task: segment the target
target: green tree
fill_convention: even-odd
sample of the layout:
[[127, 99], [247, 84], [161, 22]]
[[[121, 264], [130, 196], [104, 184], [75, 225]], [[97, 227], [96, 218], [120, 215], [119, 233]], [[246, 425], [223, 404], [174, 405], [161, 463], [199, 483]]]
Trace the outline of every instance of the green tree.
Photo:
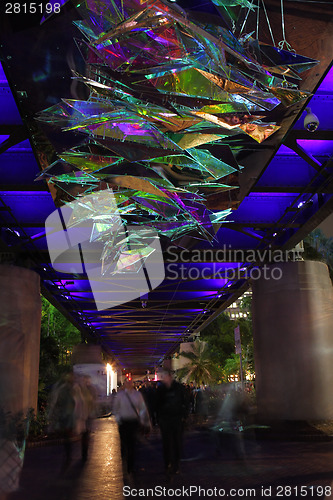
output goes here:
[[240, 310], [246, 313], [247, 315], [246, 319], [252, 322], [252, 294], [248, 294], [250, 295], [245, 295], [241, 298], [240, 303]]
[[210, 384], [218, 381], [222, 375], [221, 371], [211, 356], [211, 351], [208, 345], [204, 342], [197, 340], [192, 344], [192, 350], [190, 351], [181, 352], [180, 356], [186, 358], [187, 363], [184, 367], [177, 370], [177, 374], [178, 378], [182, 379], [186, 382], [193, 382], [198, 386], [202, 384]]
[[223, 364], [224, 362], [234, 350], [234, 333], [233, 329], [237, 326], [235, 322], [231, 320], [227, 314], [223, 313], [210, 323], [200, 334], [200, 338], [209, 344], [211, 352], [211, 357], [219, 364]]
[[200, 339], [207, 341], [210, 347], [212, 357], [219, 365], [224, 365], [225, 361], [230, 357], [235, 350], [234, 329], [238, 326], [240, 327], [242, 347], [243, 351], [247, 351], [249, 346], [249, 351], [253, 353], [253, 346], [252, 323], [251, 319], [243, 318], [239, 318], [236, 320], [232, 320], [227, 314], [222, 313], [200, 333]]
[[[251, 310], [252, 304], [252, 295], [247, 295], [242, 298], [239, 309], [247, 312], [247, 317], [239, 318], [235, 320], [231, 319], [225, 312], [220, 315], [201, 332], [201, 339], [207, 341], [210, 347], [212, 359], [223, 369], [224, 377], [228, 377], [231, 374], [239, 374], [239, 355], [235, 355], [235, 350], [234, 329], [238, 326], [240, 327], [242, 351], [243, 369], [245, 371], [249, 370], [254, 372], [254, 357], [253, 336]], [[232, 368], [233, 372], [229, 372]]]
[[240, 371], [240, 357], [237, 353], [232, 353], [230, 357], [225, 361], [223, 369], [223, 372], [226, 380], [229, 380], [229, 377], [233, 375], [239, 375]]
[[50, 388], [59, 378], [63, 373], [69, 370], [70, 365], [71, 353], [74, 345], [80, 343], [81, 337], [79, 330], [52, 305], [42, 296], [41, 332], [40, 345], [39, 384], [39, 404], [40, 408], [46, 402]]
[[78, 344], [81, 340], [81, 335], [78, 329], [61, 313], [42, 296], [42, 307], [41, 330], [41, 337], [46, 337], [48, 338], [53, 337], [56, 341], [59, 347], [60, 363], [65, 363], [69, 360], [69, 355], [74, 345]]

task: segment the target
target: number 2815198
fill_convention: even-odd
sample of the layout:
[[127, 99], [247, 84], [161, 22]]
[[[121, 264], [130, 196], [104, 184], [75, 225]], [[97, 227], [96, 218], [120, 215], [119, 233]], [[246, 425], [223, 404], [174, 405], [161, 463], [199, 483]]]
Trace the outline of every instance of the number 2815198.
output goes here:
[[41, 14], [45, 13], [47, 14], [56, 13], [54, 14], [60, 13], [61, 4], [60, 3], [28, 2], [24, 3], [14, 2], [5, 2], [5, 14]]

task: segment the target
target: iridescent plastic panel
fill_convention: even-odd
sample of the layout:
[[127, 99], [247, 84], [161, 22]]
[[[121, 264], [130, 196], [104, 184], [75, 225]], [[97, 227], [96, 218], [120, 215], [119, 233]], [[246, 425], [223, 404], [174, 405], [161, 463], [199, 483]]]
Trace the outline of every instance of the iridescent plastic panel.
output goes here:
[[[76, 44], [83, 58], [84, 68], [73, 67], [73, 83], [85, 87], [86, 97], [66, 98], [38, 113], [37, 119], [46, 127], [53, 127], [74, 139], [70, 147], [58, 151], [58, 160], [46, 167], [40, 178], [46, 178], [73, 198], [111, 188], [118, 207], [99, 207], [98, 194], [90, 207], [82, 206], [76, 217], [81, 222], [90, 217], [94, 221], [91, 241], [103, 241], [103, 269], [111, 271], [113, 259], [118, 258], [117, 271], [140, 268], [143, 254], [141, 225], [152, 227], [162, 235], [174, 241], [187, 235], [212, 241], [218, 229], [230, 212], [230, 208], [216, 211], [206, 208], [209, 195], [219, 195], [238, 188], [237, 172], [241, 170], [233, 153], [241, 149], [243, 141], [263, 142], [280, 128], [269, 116], [278, 105], [287, 107], [307, 98], [309, 94], [296, 88], [298, 73], [316, 63], [311, 59], [261, 43], [250, 35], [239, 39], [220, 22], [192, 22], [185, 12], [176, 6], [157, 0], [84, 0], [76, 6], [78, 17], [75, 22], [78, 35]], [[257, 9], [249, 0], [210, 0], [226, 20], [226, 24], [237, 19], [238, 8]], [[131, 232], [131, 242], [124, 233], [122, 240], [117, 242], [108, 234], [116, 212], [118, 217], [138, 228], [138, 234]], [[219, 156], [212, 151], [219, 146]], [[103, 218], [98, 216], [100, 208]]]

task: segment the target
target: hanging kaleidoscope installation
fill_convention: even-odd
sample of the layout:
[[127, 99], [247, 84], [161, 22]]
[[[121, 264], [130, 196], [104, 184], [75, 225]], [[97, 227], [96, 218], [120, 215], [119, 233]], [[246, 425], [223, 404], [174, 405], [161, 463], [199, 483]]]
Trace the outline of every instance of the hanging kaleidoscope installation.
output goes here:
[[[271, 111], [280, 105], [287, 107], [309, 97], [309, 93], [299, 90], [286, 79], [288, 75], [297, 80], [300, 73], [318, 62], [290, 51], [261, 43], [250, 35], [236, 38], [231, 31], [212, 20], [210, 24], [191, 21], [183, 10], [163, 0], [85, 0], [75, 6], [80, 18], [75, 22], [78, 32], [77, 47], [85, 61], [86, 74], [73, 73], [73, 78], [83, 83], [90, 92], [86, 100], [64, 99], [58, 104], [40, 112], [37, 119], [65, 131], [79, 133], [79, 145], [59, 153], [57, 161], [48, 166], [39, 177], [54, 183], [66, 192], [68, 186], [78, 186], [74, 196], [79, 204], [72, 225], [90, 219], [95, 223], [91, 241], [98, 239], [104, 242], [106, 249], [119, 245], [130, 247], [133, 260], [133, 243], [122, 238], [118, 242], [110, 234], [109, 227], [112, 216], [120, 216], [125, 225], [153, 228], [160, 235], [178, 243], [185, 236], [212, 241], [219, 228], [232, 209], [213, 210], [209, 201], [212, 197], [236, 189], [238, 176], [242, 168], [237, 162], [230, 144], [242, 133], [261, 143], [279, 129], [279, 125], [269, 119]], [[234, 7], [255, 8], [246, 0], [211, 0], [220, 14], [232, 20]], [[111, 190], [118, 205], [101, 203], [100, 190]], [[139, 237], [134, 246], [143, 259], [143, 245]], [[84, 195], [96, 193], [96, 204], [89, 195], [89, 203], [85, 204]]]

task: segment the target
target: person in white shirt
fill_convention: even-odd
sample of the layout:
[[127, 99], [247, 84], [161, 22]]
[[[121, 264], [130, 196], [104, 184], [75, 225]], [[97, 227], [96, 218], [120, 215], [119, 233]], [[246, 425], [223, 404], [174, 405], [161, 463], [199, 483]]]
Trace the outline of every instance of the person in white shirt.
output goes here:
[[124, 471], [131, 477], [134, 468], [137, 437], [140, 425], [149, 422], [149, 415], [142, 394], [134, 389], [133, 382], [126, 379], [124, 385], [124, 389], [118, 392], [114, 404], [114, 413], [118, 424], [121, 444], [121, 454], [123, 462]]

